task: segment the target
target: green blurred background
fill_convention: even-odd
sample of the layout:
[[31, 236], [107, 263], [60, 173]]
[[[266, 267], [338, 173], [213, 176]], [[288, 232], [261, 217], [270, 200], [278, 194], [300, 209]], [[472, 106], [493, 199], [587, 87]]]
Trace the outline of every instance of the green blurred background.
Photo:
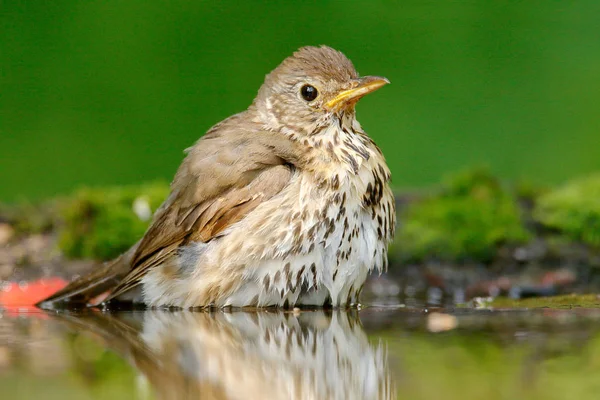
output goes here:
[[182, 158], [182, 152], [216, 122], [249, 106], [265, 75], [299, 46], [326, 44], [341, 50], [352, 59], [360, 73], [387, 76], [393, 84], [361, 102], [357, 110], [361, 123], [383, 149], [392, 168], [395, 187], [418, 187], [437, 182], [442, 174], [475, 164], [486, 164], [503, 179], [527, 179], [537, 183], [553, 183], [600, 169], [600, 2], [593, 0], [558, 2], [545, 0], [522, 2], [467, 1], [337, 2], [271, 2], [268, 6], [257, 2], [153, 1], [143, 0], [83, 2], [70, 0], [50, 1], [0, 1], [0, 201], [42, 198], [70, 191], [77, 186], [132, 183], [171, 178]]

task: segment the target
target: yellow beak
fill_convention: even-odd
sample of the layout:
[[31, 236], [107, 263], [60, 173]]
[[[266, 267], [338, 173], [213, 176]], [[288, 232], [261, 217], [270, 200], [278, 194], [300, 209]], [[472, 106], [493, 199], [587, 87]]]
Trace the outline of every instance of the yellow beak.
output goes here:
[[375, 76], [367, 76], [365, 77], [359, 78], [353, 81], [354, 87], [340, 92], [332, 99], [325, 103], [325, 108], [332, 110], [340, 109], [343, 106], [355, 102], [363, 96], [376, 90], [387, 84], [391, 83], [387, 78]]

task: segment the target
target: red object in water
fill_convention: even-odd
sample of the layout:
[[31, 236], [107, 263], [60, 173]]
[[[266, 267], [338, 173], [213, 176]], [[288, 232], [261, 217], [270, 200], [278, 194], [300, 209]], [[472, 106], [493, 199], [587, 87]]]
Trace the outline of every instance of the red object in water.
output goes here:
[[13, 307], [28, 306], [32, 306], [52, 294], [65, 287], [69, 283], [65, 280], [60, 278], [48, 278], [34, 281], [21, 283], [13, 282], [8, 283], [0, 292], [0, 306]]

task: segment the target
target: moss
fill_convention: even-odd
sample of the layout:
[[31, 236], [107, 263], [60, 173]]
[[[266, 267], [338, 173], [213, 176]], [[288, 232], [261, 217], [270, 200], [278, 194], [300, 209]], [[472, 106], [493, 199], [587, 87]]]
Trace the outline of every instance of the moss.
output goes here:
[[495, 298], [490, 305], [494, 308], [510, 309], [519, 308], [572, 308], [576, 307], [589, 308], [600, 308], [600, 297], [596, 294], [588, 294], [580, 295], [573, 294], [569, 295], [565, 295], [548, 297], [537, 297], [522, 299], [512, 299], [501, 297]]
[[559, 188], [549, 192], [539, 198], [533, 213], [534, 218], [545, 227], [556, 230], [565, 235], [573, 242], [581, 242], [600, 249], [600, 173], [583, 179], [575, 180]]
[[13, 205], [0, 204], [0, 220], [9, 222], [15, 230], [17, 235], [22, 235], [35, 234], [49, 232], [54, 228], [56, 221], [56, 209], [58, 200], [54, 199], [40, 203], [32, 203], [27, 201], [23, 201]]
[[83, 189], [77, 192], [62, 204], [60, 214], [63, 221], [59, 236], [59, 246], [66, 256], [73, 258], [91, 258], [104, 260], [112, 258], [122, 253], [137, 241], [144, 233], [150, 221], [150, 215], [157, 209], [167, 196], [169, 191], [168, 185], [160, 183], [145, 185], [108, 188]]
[[521, 179], [513, 184], [515, 194], [517, 198], [530, 204], [534, 204], [540, 197], [547, 193], [549, 189], [546, 186], [535, 183], [529, 180]]
[[438, 194], [411, 204], [400, 214], [400, 227], [393, 250], [403, 259], [418, 261], [432, 257], [450, 261], [455, 261], [467, 258], [484, 261], [492, 259], [501, 245], [523, 243], [530, 239], [530, 235], [523, 225], [518, 205], [514, 195], [503, 187], [498, 180], [485, 169], [480, 168], [463, 172], [447, 179], [444, 183], [442, 189]]

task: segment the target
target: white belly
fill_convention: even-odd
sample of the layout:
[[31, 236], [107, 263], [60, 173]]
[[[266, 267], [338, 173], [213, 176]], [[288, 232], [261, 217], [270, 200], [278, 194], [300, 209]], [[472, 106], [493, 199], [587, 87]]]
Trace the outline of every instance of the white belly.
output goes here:
[[[343, 217], [333, 231], [327, 234], [328, 224], [314, 232], [315, 240], [311, 243], [313, 248], [305, 253], [287, 256], [283, 259], [265, 260], [248, 269], [245, 274], [245, 283], [240, 289], [224, 301], [224, 305], [240, 306], [256, 304], [260, 306], [328, 305], [337, 306], [356, 304], [360, 291], [369, 271], [376, 266], [375, 249], [379, 249], [381, 255], [382, 245], [378, 244], [371, 220], [361, 209], [352, 207], [347, 213], [348, 224], [344, 230]], [[329, 212], [334, 213], [336, 208], [332, 205]]]
[[[275, 251], [271, 258], [255, 263], [245, 269], [243, 286], [218, 304], [224, 306], [283, 306], [306, 305], [325, 306], [330, 305], [334, 307], [357, 304], [358, 296], [369, 271], [375, 268], [382, 270], [386, 257], [387, 240], [378, 237], [377, 222], [373, 220], [369, 212], [362, 207], [360, 198], [351, 194], [351, 188], [340, 191], [338, 200], [332, 196], [308, 196], [309, 198], [298, 197], [298, 203], [311, 202], [310, 209], [326, 210], [325, 214], [315, 213], [291, 219], [287, 225], [285, 237], [273, 244]], [[295, 247], [295, 240], [300, 222], [300, 234], [304, 239], [300, 250]], [[286, 223], [286, 218], [277, 223]]]

